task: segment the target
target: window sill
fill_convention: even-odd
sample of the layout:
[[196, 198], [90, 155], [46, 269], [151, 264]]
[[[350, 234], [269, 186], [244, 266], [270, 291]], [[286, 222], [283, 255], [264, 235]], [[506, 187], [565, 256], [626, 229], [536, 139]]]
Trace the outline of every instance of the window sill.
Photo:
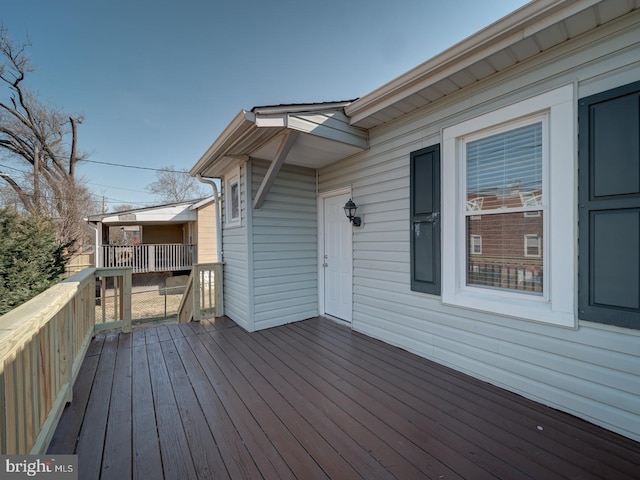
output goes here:
[[530, 299], [516, 298], [510, 295], [490, 295], [468, 291], [461, 291], [449, 294], [443, 293], [442, 304], [463, 308], [470, 310], [499, 315], [520, 320], [532, 321], [549, 325], [574, 329], [576, 325], [574, 312], [569, 312], [554, 310], [552, 303], [540, 297], [534, 297]]

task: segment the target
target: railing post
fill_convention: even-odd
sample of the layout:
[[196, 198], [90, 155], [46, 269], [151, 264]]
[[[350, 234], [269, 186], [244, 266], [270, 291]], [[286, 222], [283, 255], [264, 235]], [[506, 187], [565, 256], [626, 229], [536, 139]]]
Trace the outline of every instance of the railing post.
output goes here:
[[123, 332], [127, 333], [131, 332], [132, 319], [131, 318], [132, 311], [131, 307], [132, 287], [132, 269], [126, 269], [123, 275], [121, 298], [123, 309], [123, 313], [122, 318], [123, 322], [123, 326], [122, 328]]
[[223, 294], [223, 263], [216, 263], [213, 268], [214, 276], [214, 286], [215, 296], [214, 300], [215, 304], [215, 317], [220, 317], [224, 315]]
[[194, 265], [193, 268], [193, 321], [201, 321], [200, 295], [200, 290], [201, 286], [200, 277], [200, 270], [198, 265]]

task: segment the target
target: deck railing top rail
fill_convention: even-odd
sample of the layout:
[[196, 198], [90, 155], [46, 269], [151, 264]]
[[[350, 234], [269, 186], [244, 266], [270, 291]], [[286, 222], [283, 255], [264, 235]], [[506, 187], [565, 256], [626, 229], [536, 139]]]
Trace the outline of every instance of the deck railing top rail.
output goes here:
[[72, 298], [88, 284], [94, 281], [94, 269], [85, 269], [41, 293], [29, 301], [17, 307], [6, 314], [0, 317], [0, 369], [3, 362], [32, 335], [39, 330], [66, 306]]

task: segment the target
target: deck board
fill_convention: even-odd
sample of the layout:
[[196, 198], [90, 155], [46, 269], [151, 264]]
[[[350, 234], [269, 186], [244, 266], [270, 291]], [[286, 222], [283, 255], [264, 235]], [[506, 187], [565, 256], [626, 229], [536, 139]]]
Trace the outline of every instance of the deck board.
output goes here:
[[[431, 385], [422, 385], [412, 377], [404, 378], [402, 369], [387, 369], [387, 362], [381, 361], [379, 357], [350, 348], [345, 344], [335, 344], [332, 338], [325, 341], [321, 341], [321, 345], [329, 351], [332, 357], [341, 359], [339, 363], [360, 379], [368, 383], [376, 390], [384, 393], [384, 401], [399, 404], [399, 413], [421, 429], [443, 440], [447, 447], [459, 450], [461, 446], [467, 453], [464, 458], [499, 478], [517, 478], [523, 476], [523, 471], [540, 478], [549, 477], [558, 472], [549, 471], [532, 460], [539, 452], [528, 443], [521, 441], [519, 437], [505, 430], [501, 431], [493, 423], [474, 412], [470, 413], [460, 408], [452, 408], [455, 397], [451, 395], [444, 395]], [[481, 473], [471, 471], [466, 474], [478, 479]]]
[[163, 466], [167, 478], [196, 478], [196, 472], [177, 404], [177, 399], [171, 384], [168, 371], [160, 343], [148, 345], [147, 351], [155, 412]]
[[132, 416], [133, 462], [131, 478], [136, 479], [159, 478], [163, 477], [160, 447], [158, 439], [155, 413], [154, 408], [153, 397], [146, 344], [133, 346], [132, 353]]
[[129, 477], [131, 472], [132, 453], [131, 392], [131, 334], [120, 334], [118, 340], [115, 362], [115, 367], [108, 416], [101, 477], [105, 479], [120, 479]]
[[79, 454], [79, 478], [230, 479], [463, 479], [637, 478], [640, 470], [640, 444], [589, 423], [416, 356], [325, 319], [313, 319], [250, 334], [224, 317], [195, 323], [149, 327], [126, 334], [102, 333], [93, 340], [74, 386], [74, 400], [64, 411], [48, 452]]
[[[186, 340], [176, 341], [176, 346], [185, 369], [193, 386], [196, 398], [206, 398], [205, 402], [200, 403], [205, 422], [211, 427], [213, 439], [218, 450], [221, 458], [226, 460], [225, 465], [229, 478], [260, 478], [260, 473], [252, 457], [226, 411], [224, 406], [213, 387], [208, 381], [205, 373], [195, 354]], [[211, 449], [213, 444], [208, 443], [204, 445]]]
[[118, 340], [118, 334], [107, 334], [105, 338], [101, 351], [98, 365], [88, 401], [81, 429], [78, 436], [78, 442], [76, 451], [78, 455], [78, 472], [79, 478], [100, 478], [102, 467], [102, 459], [109, 415], [109, 409], [116, 363], [116, 355]]
[[194, 391], [191, 387], [189, 376], [183, 365], [175, 346], [172, 342], [162, 342], [161, 347], [174, 393], [177, 406], [186, 436], [188, 446], [198, 478], [206, 479], [213, 478], [224, 480], [229, 478], [225, 465], [205, 416]]
[[266, 345], [298, 376], [309, 384], [308, 398], [317, 404], [322, 410], [331, 414], [333, 420], [367, 448], [370, 454], [399, 478], [420, 478], [429, 473], [428, 469], [420, 470], [421, 463], [427, 463], [429, 456], [391, 427], [383, 423], [378, 417], [364, 409], [339, 389], [336, 382], [329, 381], [320, 367], [310, 364], [303, 353], [296, 354], [295, 349], [281, 340], [280, 335], [275, 335], [270, 331], [260, 333], [268, 342], [259, 342]]
[[[464, 412], [470, 422], [477, 424], [479, 429], [495, 426], [500, 439], [510, 439], [508, 443], [519, 451], [525, 452], [532, 457], [543, 455], [557, 458], [555, 474], [578, 475], [586, 468], [604, 478], [618, 478], [634, 468], [634, 463], [627, 460], [628, 447], [617, 446], [615, 441], [623, 438], [571, 416], [495, 388], [468, 388], [471, 381], [481, 387], [488, 385], [463, 375], [431, 364], [435, 368], [425, 369], [429, 362], [419, 357], [397, 354], [389, 346], [363, 336], [367, 343], [362, 350], [362, 355], [369, 356], [368, 361], [375, 362], [383, 355], [401, 359], [405, 366], [399, 368], [389, 362], [379, 362], [380, 368], [384, 368], [396, 378], [404, 378], [417, 387], [421, 387], [425, 393], [438, 387], [442, 391], [448, 391], [452, 394], [443, 399]], [[597, 447], [603, 436], [611, 436], [612, 441], [606, 443], [604, 451]], [[568, 422], [575, 428], [568, 434], [566, 428]], [[341, 343], [345, 338], [337, 334], [336, 341]], [[432, 370], [443, 372], [438, 376], [431, 375]], [[481, 425], [480, 420], [487, 421], [490, 425]]]
[[230, 382], [228, 378], [215, 360], [206, 346], [207, 336], [190, 337], [186, 339], [196, 355], [211, 386], [216, 393], [231, 422], [237, 430], [244, 442], [251, 456], [265, 479], [273, 478], [294, 479], [293, 473], [278, 451], [257, 422]]

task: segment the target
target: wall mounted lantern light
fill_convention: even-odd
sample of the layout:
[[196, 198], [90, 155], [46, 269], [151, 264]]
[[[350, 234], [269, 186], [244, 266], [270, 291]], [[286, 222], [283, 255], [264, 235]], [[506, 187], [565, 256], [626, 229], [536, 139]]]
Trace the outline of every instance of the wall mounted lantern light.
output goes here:
[[356, 216], [355, 216], [357, 208], [356, 204], [350, 198], [349, 201], [345, 204], [344, 209], [346, 216], [353, 225], [357, 227], [361, 226], [361, 218]]

